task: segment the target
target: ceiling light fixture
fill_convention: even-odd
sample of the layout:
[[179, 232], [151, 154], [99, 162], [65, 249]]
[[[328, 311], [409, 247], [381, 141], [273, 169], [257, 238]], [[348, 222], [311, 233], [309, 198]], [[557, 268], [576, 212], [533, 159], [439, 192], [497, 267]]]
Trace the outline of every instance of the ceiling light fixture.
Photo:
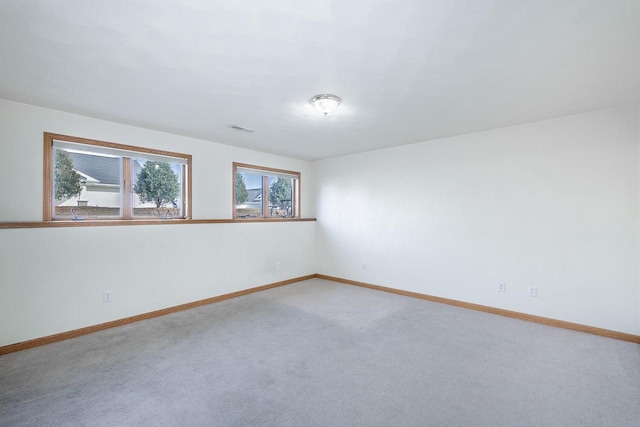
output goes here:
[[324, 114], [325, 116], [329, 113], [334, 112], [341, 103], [341, 98], [335, 95], [327, 94], [320, 94], [311, 98], [310, 102], [314, 107], [317, 110]]

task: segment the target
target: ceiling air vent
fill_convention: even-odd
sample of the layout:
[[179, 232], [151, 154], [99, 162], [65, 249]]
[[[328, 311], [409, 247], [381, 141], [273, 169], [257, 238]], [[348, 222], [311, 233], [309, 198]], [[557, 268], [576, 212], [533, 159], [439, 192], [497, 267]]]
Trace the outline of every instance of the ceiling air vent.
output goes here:
[[238, 131], [250, 133], [254, 133], [256, 131], [254, 130], [237, 125], [233, 124], [232, 124], [228, 126], [230, 128]]

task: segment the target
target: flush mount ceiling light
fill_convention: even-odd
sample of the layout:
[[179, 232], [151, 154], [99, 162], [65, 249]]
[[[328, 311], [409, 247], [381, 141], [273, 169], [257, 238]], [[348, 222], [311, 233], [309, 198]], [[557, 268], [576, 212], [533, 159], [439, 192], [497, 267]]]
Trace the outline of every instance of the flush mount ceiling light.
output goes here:
[[314, 107], [317, 110], [321, 112], [326, 116], [327, 114], [332, 112], [336, 110], [341, 103], [341, 98], [335, 95], [327, 94], [320, 94], [311, 98], [310, 102]]

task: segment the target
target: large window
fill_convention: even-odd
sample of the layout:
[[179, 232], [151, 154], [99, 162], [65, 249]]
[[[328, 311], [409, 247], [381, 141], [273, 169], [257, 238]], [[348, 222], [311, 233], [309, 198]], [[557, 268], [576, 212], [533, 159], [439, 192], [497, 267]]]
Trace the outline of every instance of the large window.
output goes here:
[[299, 217], [300, 195], [300, 173], [296, 172], [262, 167], [237, 163], [233, 163], [234, 184], [233, 199], [233, 206], [234, 218], [294, 218]]
[[44, 220], [127, 219], [190, 219], [190, 177], [191, 155], [182, 154], [61, 135], [45, 133], [44, 158]]

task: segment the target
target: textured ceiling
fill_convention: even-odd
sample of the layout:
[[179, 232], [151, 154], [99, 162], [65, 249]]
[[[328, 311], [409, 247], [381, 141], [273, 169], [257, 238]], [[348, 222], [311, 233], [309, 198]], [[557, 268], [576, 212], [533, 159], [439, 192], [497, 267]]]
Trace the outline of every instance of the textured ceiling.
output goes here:
[[[457, 0], [288, 1], [280, 0], [103, 1], [4, 0], [0, 2], [0, 98], [12, 100], [301, 159], [317, 159], [506, 126], [599, 109], [640, 102], [640, 0], [525, 0], [521, 1]], [[307, 100], [319, 93], [335, 93], [344, 99], [336, 113], [325, 117], [311, 108]], [[256, 130], [251, 134], [229, 129], [231, 123]]]

